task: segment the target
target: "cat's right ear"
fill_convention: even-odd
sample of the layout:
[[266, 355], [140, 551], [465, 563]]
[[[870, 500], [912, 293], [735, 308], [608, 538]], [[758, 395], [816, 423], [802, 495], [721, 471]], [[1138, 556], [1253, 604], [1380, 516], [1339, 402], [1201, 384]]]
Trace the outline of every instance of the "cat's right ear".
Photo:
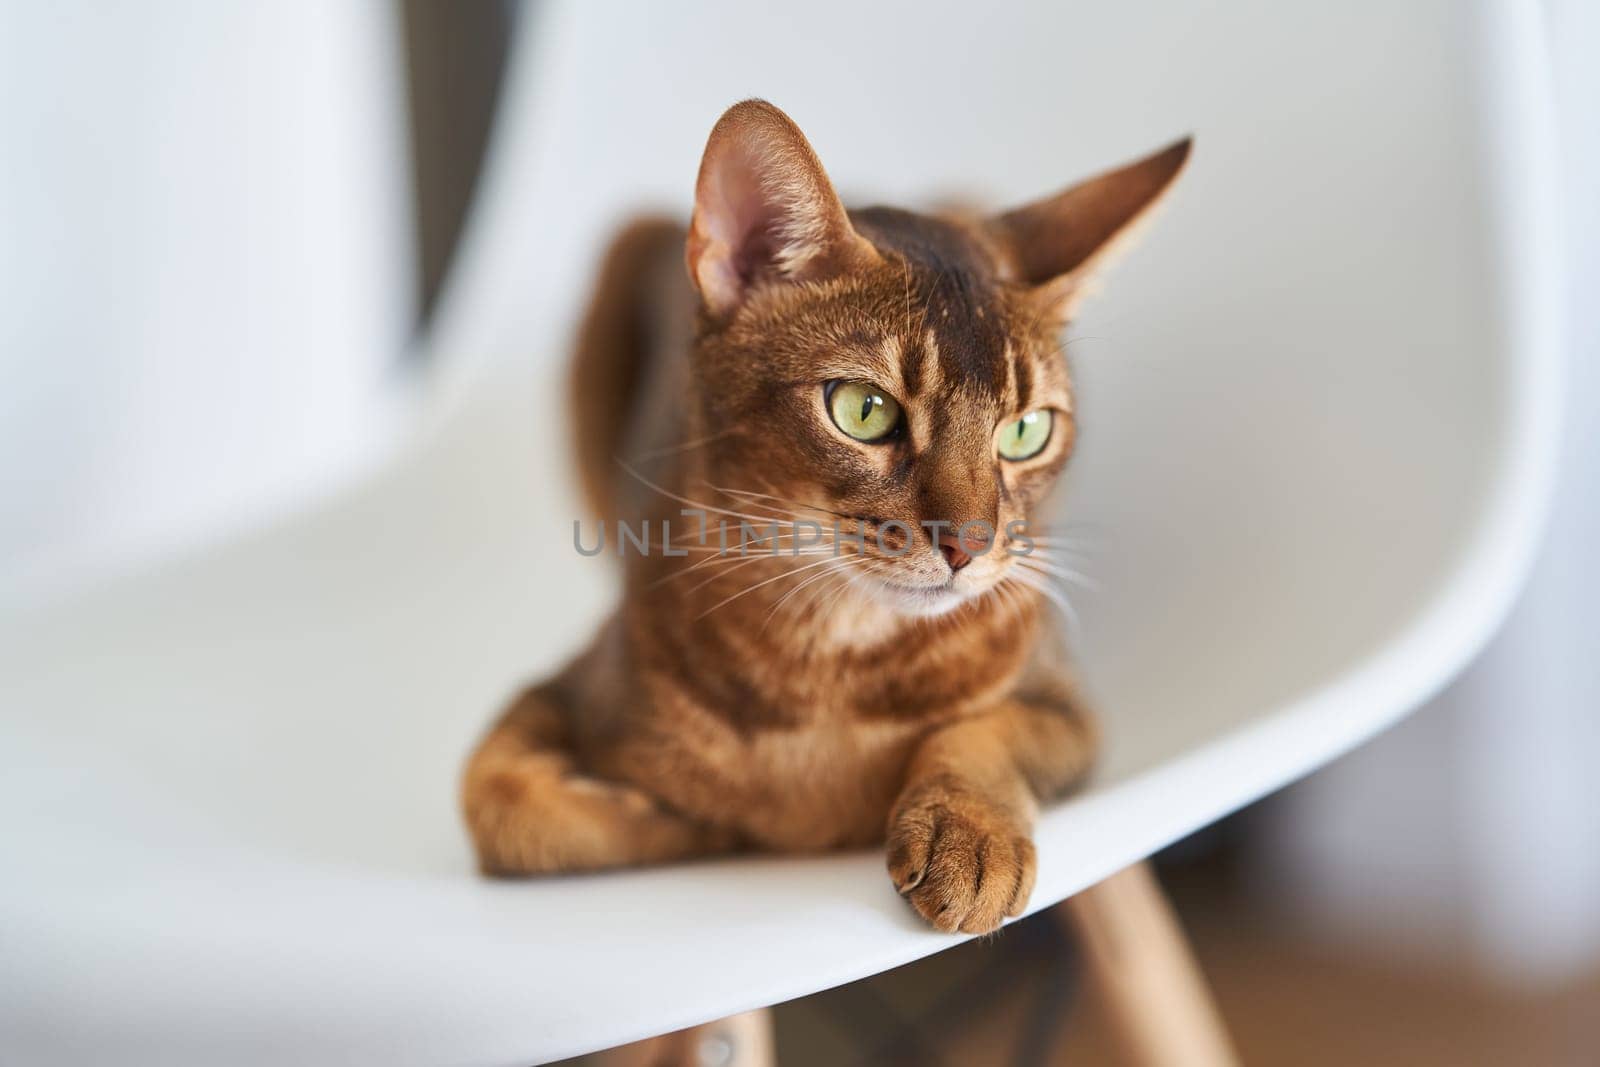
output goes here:
[[686, 253], [689, 273], [709, 313], [721, 319], [731, 315], [757, 286], [771, 282], [820, 280], [878, 260], [877, 251], [854, 231], [826, 173], [800, 130], [783, 112], [765, 101], [749, 100], [732, 106], [714, 126], [702, 159]]

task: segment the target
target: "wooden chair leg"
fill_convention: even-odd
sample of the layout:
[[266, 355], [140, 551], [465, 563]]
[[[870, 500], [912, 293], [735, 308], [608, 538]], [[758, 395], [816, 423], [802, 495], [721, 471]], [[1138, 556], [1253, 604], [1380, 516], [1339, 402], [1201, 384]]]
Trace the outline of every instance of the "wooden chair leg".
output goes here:
[[1236, 1067], [1239, 1061], [1183, 933], [1148, 863], [1140, 862], [1058, 904], [1055, 915], [1070, 928], [1081, 946], [1086, 978], [1110, 1016], [1109, 1022], [1128, 1058], [1127, 1062], [1142, 1067]]
[[598, 1067], [776, 1067], [771, 1013], [769, 1009], [758, 1009], [591, 1055], [587, 1062]]
[[[1238, 1067], [1239, 1061], [1183, 933], [1148, 864], [1141, 861], [1056, 906], [1055, 915], [1074, 934], [1081, 947], [1086, 977], [1106, 1011], [1129, 1064], [1139, 1067]], [[588, 1061], [598, 1067], [776, 1067], [770, 1009], [761, 1009], [594, 1054]]]

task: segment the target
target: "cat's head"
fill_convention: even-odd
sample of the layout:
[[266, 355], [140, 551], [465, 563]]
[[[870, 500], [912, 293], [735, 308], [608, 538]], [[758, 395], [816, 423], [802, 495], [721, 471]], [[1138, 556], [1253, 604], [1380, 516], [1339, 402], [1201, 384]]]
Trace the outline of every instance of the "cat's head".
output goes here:
[[1187, 140], [1025, 207], [990, 217], [936, 217], [883, 207], [846, 212], [809, 143], [788, 116], [763, 101], [747, 101], [727, 110], [710, 135], [699, 175], [686, 259], [703, 308], [692, 363], [692, 395], [700, 427], [718, 441], [704, 455], [709, 479], [767, 513], [839, 522], [843, 532], [865, 531], [864, 550], [851, 540], [844, 548], [873, 558], [855, 569], [855, 584], [907, 614], [939, 614], [991, 589], [1017, 567], [1024, 577], [1035, 542], [1020, 535], [1073, 452], [1075, 425], [1073, 391], [1059, 335], [1100, 267], [1171, 185], [1190, 154]]

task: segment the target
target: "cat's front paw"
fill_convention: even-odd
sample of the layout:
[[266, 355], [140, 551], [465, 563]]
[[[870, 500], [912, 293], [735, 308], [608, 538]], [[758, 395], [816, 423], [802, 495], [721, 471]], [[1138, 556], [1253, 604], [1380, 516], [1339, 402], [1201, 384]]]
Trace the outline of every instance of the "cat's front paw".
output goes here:
[[944, 793], [904, 799], [891, 817], [888, 834], [888, 869], [896, 889], [936, 928], [949, 932], [985, 933], [996, 929], [1005, 917], [1020, 915], [1032, 891], [1036, 867], [1035, 850], [1026, 830], [1013, 816], [985, 800], [960, 794]]

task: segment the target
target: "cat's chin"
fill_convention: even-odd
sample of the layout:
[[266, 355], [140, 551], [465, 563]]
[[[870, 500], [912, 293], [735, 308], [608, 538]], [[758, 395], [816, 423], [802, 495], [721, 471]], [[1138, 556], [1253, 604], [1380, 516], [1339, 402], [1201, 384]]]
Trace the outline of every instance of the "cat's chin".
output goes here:
[[927, 618], [945, 615], [968, 602], [970, 594], [957, 590], [950, 585], [919, 587], [879, 580], [871, 583], [872, 592], [881, 603], [898, 613], [906, 616]]

